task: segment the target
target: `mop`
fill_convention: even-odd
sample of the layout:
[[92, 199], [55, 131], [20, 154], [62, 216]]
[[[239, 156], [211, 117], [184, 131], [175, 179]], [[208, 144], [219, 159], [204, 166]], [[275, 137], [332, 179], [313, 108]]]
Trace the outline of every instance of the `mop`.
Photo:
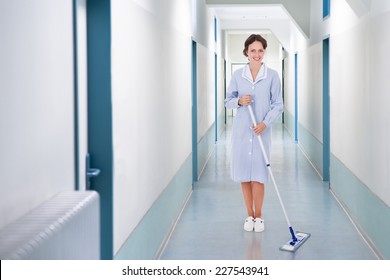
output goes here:
[[[260, 135], [257, 136], [261, 148], [264, 159], [272, 181], [274, 186], [279, 200], [284, 214], [288, 225], [291, 236], [291, 239], [284, 244], [284, 245], [280, 247], [280, 250], [294, 252], [310, 237], [310, 233], [298, 232], [294, 232], [289, 219], [286, 211], [281, 197], [275, 180], [273, 175], [269, 161], [265, 150], [263, 142]], [[258, 125], [257, 124], [251, 105], [250, 104], [247, 106], [254, 126]]]

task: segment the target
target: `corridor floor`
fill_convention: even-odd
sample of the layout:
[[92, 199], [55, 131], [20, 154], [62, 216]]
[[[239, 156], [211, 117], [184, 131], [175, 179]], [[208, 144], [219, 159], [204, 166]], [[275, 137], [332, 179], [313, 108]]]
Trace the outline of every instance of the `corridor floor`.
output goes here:
[[165, 259], [190, 260], [217, 259], [221, 260], [232, 259], [238, 260], [255, 259], [281, 260], [298, 259], [331, 260], [377, 259], [375, 254], [363, 239], [329, 190], [328, 184], [323, 182], [282, 124], [273, 124], [273, 137], [271, 159], [272, 169], [288, 214], [294, 230], [311, 233], [311, 237], [294, 253], [279, 250], [280, 246], [287, 242], [290, 238], [288, 227], [274, 188], [272, 184], [267, 185], [263, 210], [263, 217], [265, 221], [265, 231], [261, 233], [243, 231], [243, 224], [246, 214], [240, 185], [230, 180], [230, 155], [231, 121], [228, 117], [228, 123], [225, 131], [220, 137], [199, 181], [194, 185], [194, 189], [160, 258]]

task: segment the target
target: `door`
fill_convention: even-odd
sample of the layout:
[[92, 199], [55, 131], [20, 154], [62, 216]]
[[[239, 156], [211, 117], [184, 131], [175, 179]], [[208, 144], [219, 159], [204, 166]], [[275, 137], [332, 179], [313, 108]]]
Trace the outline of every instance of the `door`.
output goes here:
[[197, 125], [198, 121], [197, 114], [197, 43], [194, 41], [192, 41], [192, 76], [191, 80], [192, 84], [192, 161], [193, 169], [192, 167], [193, 177], [193, 182], [198, 181], [198, 135], [197, 131], [198, 131]]
[[295, 53], [294, 58], [294, 102], [294, 126], [294, 139], [297, 144], [298, 142], [298, 98], [298, 55], [299, 54]]
[[73, 0], [74, 49], [75, 75], [75, 120], [76, 180], [77, 190], [94, 190], [98, 192], [100, 197], [100, 239], [101, 259], [113, 259], [113, 167], [112, 124], [111, 91], [111, 79], [110, 70], [111, 60], [110, 45], [111, 39], [110, 31], [111, 27], [110, 20], [110, 0], [104, 0], [88, 1], [84, 0]]
[[329, 167], [330, 169], [330, 108], [329, 85], [329, 38], [323, 39], [323, 181], [330, 181]]

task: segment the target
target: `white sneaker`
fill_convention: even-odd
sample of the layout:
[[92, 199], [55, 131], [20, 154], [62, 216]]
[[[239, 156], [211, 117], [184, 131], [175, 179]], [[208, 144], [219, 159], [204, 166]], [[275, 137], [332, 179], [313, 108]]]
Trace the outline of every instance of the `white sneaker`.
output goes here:
[[255, 232], [260, 232], [264, 231], [264, 220], [260, 218], [256, 218], [255, 220], [254, 218], [254, 228]]
[[254, 227], [254, 220], [252, 216], [250, 216], [246, 218], [244, 225], [244, 230], [247, 231], [253, 231]]

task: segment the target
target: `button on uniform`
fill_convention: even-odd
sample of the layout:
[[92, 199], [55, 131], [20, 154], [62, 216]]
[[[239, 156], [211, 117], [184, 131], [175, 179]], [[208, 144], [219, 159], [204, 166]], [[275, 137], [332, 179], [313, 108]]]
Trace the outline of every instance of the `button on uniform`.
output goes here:
[[[249, 141], [252, 145], [252, 138], [250, 138]], [[250, 157], [252, 154], [252, 152], [251, 150], [248, 154], [249, 154]], [[252, 148], [250, 149], [252, 150]], [[252, 147], [252, 146], [251, 145], [251, 147]]]

